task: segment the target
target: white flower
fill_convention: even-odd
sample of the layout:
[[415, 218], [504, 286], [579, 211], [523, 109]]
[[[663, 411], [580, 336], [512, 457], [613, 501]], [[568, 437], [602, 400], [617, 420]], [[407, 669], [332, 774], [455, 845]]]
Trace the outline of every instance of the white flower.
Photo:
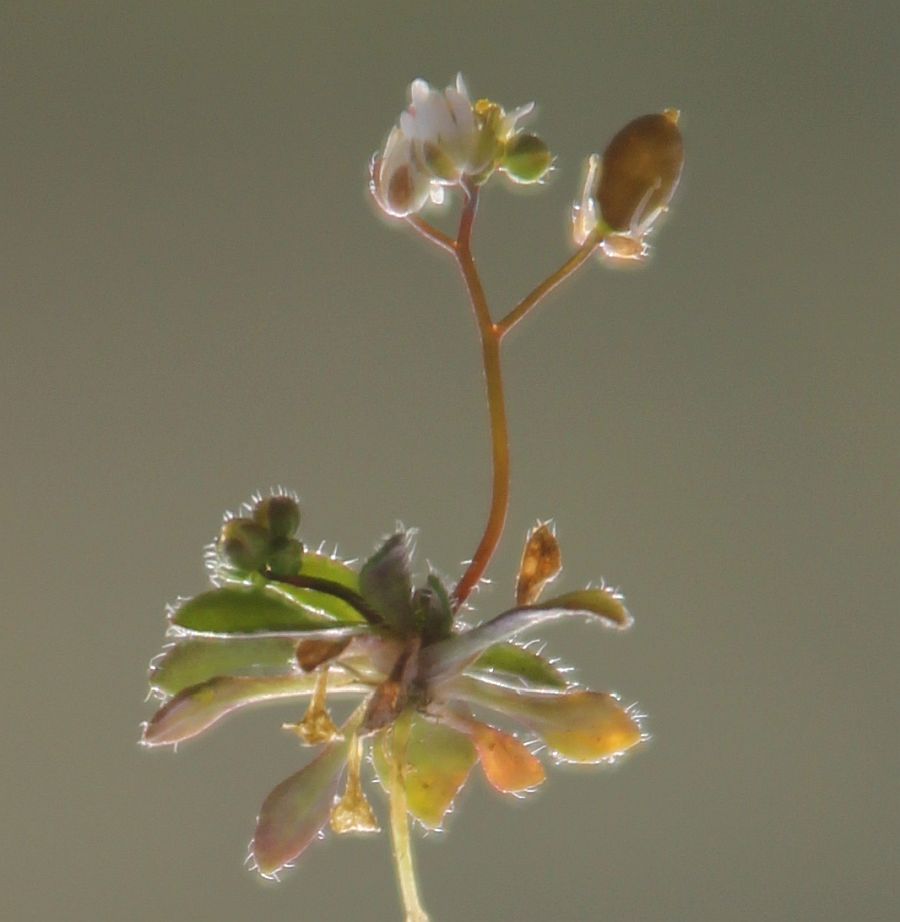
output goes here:
[[410, 86], [411, 105], [400, 117], [400, 129], [413, 143], [417, 156], [431, 171], [435, 180], [444, 184], [455, 184], [464, 174], [476, 172], [481, 165], [479, 148], [480, 130], [468, 93], [460, 75], [455, 86], [448, 86], [443, 92], [433, 89], [424, 80], [416, 79]]
[[415, 79], [410, 86], [410, 105], [400, 116], [398, 124], [391, 131], [382, 154], [373, 159], [371, 170], [371, 190], [379, 205], [391, 216], [405, 217], [420, 210], [429, 199], [439, 204], [443, 199], [443, 187], [459, 185], [467, 178], [485, 179], [497, 165], [504, 145], [515, 133], [517, 121], [532, 110], [533, 104], [522, 106], [507, 114], [499, 105], [482, 99], [473, 105], [462, 77], [458, 75], [455, 83], [442, 91], [433, 88], [423, 79]]

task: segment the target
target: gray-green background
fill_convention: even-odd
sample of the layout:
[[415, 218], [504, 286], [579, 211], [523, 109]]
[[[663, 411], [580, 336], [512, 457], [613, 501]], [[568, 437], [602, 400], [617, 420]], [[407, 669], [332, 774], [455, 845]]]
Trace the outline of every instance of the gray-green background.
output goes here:
[[654, 741], [613, 770], [559, 771], [530, 803], [502, 803], [476, 779], [444, 835], [419, 844], [424, 893], [436, 920], [871, 921], [896, 918], [897, 726], [898, 349], [897, 6], [880, 3], [74, 3], [6, 2], [0, 8], [0, 236], [0, 402], [4, 662], [0, 916], [13, 920], [396, 920], [399, 916], [387, 841], [327, 841], [279, 886], [263, 885], [240, 867], [261, 797], [306, 757], [277, 727], [295, 708], [247, 713], [174, 755], [136, 747], [148, 659], [162, 644], [164, 603], [204, 587], [201, 553], [225, 510], [273, 483], [296, 488], [304, 500], [306, 541], [335, 540], [348, 556], [364, 555], [397, 519], [420, 528], [419, 552], [448, 574], [472, 551], [485, 515], [489, 462], [476, 335], [456, 274], [445, 257], [376, 217], [366, 197], [366, 163], [405, 103], [406, 84], [418, 75], [442, 86], [462, 69], [474, 94], [541, 105], [535, 125], [558, 154], [558, 170], [542, 194], [511, 194], [500, 180], [486, 193], [475, 246], [495, 309], [505, 309], [571, 252], [566, 220], [584, 160], [633, 115], [680, 106], [689, 158], [681, 191], [647, 268], [617, 273], [593, 263], [512, 336], [505, 349], [514, 462], [510, 529], [479, 604], [486, 615], [506, 607], [523, 534], [535, 517], [556, 517], [566, 562], [566, 588], [603, 576], [625, 590], [638, 624], [623, 637], [576, 625], [548, 630], [551, 647], [595, 687], [616, 689], [647, 712]]

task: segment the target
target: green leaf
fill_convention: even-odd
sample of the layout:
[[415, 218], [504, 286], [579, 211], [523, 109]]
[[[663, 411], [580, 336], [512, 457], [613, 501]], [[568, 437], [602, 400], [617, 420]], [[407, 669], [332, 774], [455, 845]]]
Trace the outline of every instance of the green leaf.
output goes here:
[[529, 628], [566, 617], [581, 616], [611, 626], [622, 628], [630, 626], [631, 618], [618, 596], [609, 589], [591, 589], [571, 593], [534, 605], [524, 606], [507, 611], [490, 620], [423, 649], [420, 656], [420, 675], [428, 681], [437, 681], [462, 671], [478, 658], [485, 650], [496, 643], [508, 639]]
[[607, 587], [578, 590], [541, 602], [540, 608], [558, 608], [573, 611], [580, 611], [602, 617], [612, 626], [621, 629], [629, 628], [633, 622], [633, 618], [625, 606], [622, 596], [617, 592]]
[[362, 625], [367, 623], [362, 613], [349, 602], [323, 590], [295, 586], [274, 579], [267, 582], [266, 586], [271, 592], [279, 594], [288, 600], [312, 611], [323, 612], [335, 620], [348, 625]]
[[305, 552], [302, 559], [300, 573], [305, 576], [329, 580], [359, 593], [359, 576], [356, 571], [340, 560], [319, 553]]
[[[442, 724], [435, 723], [415, 714], [412, 719], [406, 757], [405, 782], [409, 812], [425, 826], [432, 829], [438, 829], [460, 790], [464, 785], [476, 760], [475, 747], [465, 735]], [[390, 754], [386, 751], [391, 739], [391, 729], [378, 733], [372, 748], [372, 761], [383, 787], [388, 790], [390, 781]]]
[[[145, 746], [173, 745], [196, 736], [235, 710], [261, 702], [306, 696], [312, 693], [317, 678], [315, 674], [295, 674], [287, 676], [265, 677], [239, 677], [219, 676], [183, 690], [159, 709], [145, 726], [142, 741]], [[367, 686], [356, 685], [350, 677], [344, 679], [332, 674], [329, 678], [329, 694], [355, 694], [367, 692]]]
[[352, 629], [346, 622], [345, 603], [325, 593], [306, 590], [303, 599], [292, 599], [278, 589], [269, 585], [262, 587], [229, 586], [203, 593], [189, 600], [175, 610], [170, 617], [171, 624], [185, 632], [209, 635], [287, 634], [304, 634], [311, 631], [343, 633]]
[[461, 677], [448, 686], [447, 691], [450, 696], [469, 703], [491, 708], [517, 721], [540, 736], [560, 760], [582, 763], [594, 763], [617, 757], [644, 739], [638, 721], [611, 694], [578, 689], [566, 692], [520, 690], [468, 677]]
[[485, 672], [495, 675], [502, 680], [517, 679], [527, 683], [532, 686], [555, 689], [565, 689], [569, 684], [564, 675], [553, 664], [537, 653], [511, 642], [505, 642], [488, 647], [469, 667], [470, 672]]
[[343, 728], [344, 736], [326, 745], [310, 763], [275, 787], [266, 798], [261, 808], [251, 849], [258, 871], [264, 876], [272, 876], [283, 867], [298, 858], [317, 837], [328, 821], [348, 756], [352, 733], [355, 727], [348, 724]]
[[392, 535], [364, 564], [359, 573], [360, 593], [390, 628], [405, 632], [414, 627], [414, 618], [412, 606], [412, 584], [410, 550], [411, 532], [402, 532]]
[[198, 684], [216, 676], [255, 675], [277, 675], [291, 672], [295, 664], [296, 639], [281, 637], [251, 637], [242, 638], [223, 638], [190, 637], [176, 642], [150, 664], [150, 685], [167, 696], [175, 695], [187, 687]]

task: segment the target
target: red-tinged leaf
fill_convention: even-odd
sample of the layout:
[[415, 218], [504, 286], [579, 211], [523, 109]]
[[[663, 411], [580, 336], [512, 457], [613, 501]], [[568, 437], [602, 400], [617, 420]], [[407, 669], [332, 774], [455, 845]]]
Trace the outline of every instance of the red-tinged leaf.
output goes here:
[[328, 822], [331, 810], [348, 757], [350, 734], [346, 733], [344, 737], [330, 743], [306, 766], [280, 783], [266, 798], [261, 808], [251, 849], [258, 871], [264, 876], [272, 876], [285, 866], [297, 859], [315, 839]]
[[[144, 728], [142, 743], [147, 746], [173, 745], [196, 736], [209, 728], [225, 716], [241, 708], [261, 702], [306, 696], [312, 693], [316, 679], [315, 674], [266, 677], [236, 677], [220, 676], [185, 689], [161, 707]], [[353, 684], [351, 679], [331, 675], [329, 682], [329, 693], [357, 694], [366, 692], [368, 687]]]
[[[416, 714], [412, 719], [404, 775], [409, 812], [425, 826], [434, 829], [440, 828], [456, 797], [465, 783], [476, 760], [475, 748], [467, 736], [447, 726], [427, 720]], [[390, 740], [390, 729], [379, 734], [372, 749], [373, 763], [383, 786], [388, 789], [390, 775], [390, 753], [385, 751]]]
[[552, 753], [564, 761], [594, 763], [619, 756], [642, 740], [642, 732], [637, 720], [611, 694], [584, 690], [552, 692], [517, 689], [463, 676], [446, 689], [450, 695], [466, 702], [491, 708], [526, 726], [542, 738]]
[[611, 626], [622, 628], [630, 626], [631, 618], [617, 594], [607, 589], [589, 589], [563, 595], [540, 604], [513, 609], [503, 613], [490, 620], [423, 649], [420, 655], [420, 674], [432, 682], [447, 678], [461, 671], [473, 662], [490, 646], [513, 637], [523, 631], [544, 623], [568, 617], [582, 617]]

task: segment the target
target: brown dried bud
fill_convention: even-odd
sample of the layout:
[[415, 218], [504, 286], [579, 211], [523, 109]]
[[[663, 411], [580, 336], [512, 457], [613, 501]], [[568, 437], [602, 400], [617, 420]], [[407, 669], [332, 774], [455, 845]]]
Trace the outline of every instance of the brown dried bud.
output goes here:
[[327, 662], [329, 662], [341, 654], [351, 642], [351, 638], [345, 638], [337, 640], [311, 638], [309, 639], [301, 640], [296, 649], [296, 660], [304, 672], [310, 672]]
[[548, 522], [541, 523], [530, 532], [526, 541], [519, 569], [516, 591], [517, 605], [529, 605], [537, 601], [544, 587], [559, 574], [562, 566], [559, 544]]

